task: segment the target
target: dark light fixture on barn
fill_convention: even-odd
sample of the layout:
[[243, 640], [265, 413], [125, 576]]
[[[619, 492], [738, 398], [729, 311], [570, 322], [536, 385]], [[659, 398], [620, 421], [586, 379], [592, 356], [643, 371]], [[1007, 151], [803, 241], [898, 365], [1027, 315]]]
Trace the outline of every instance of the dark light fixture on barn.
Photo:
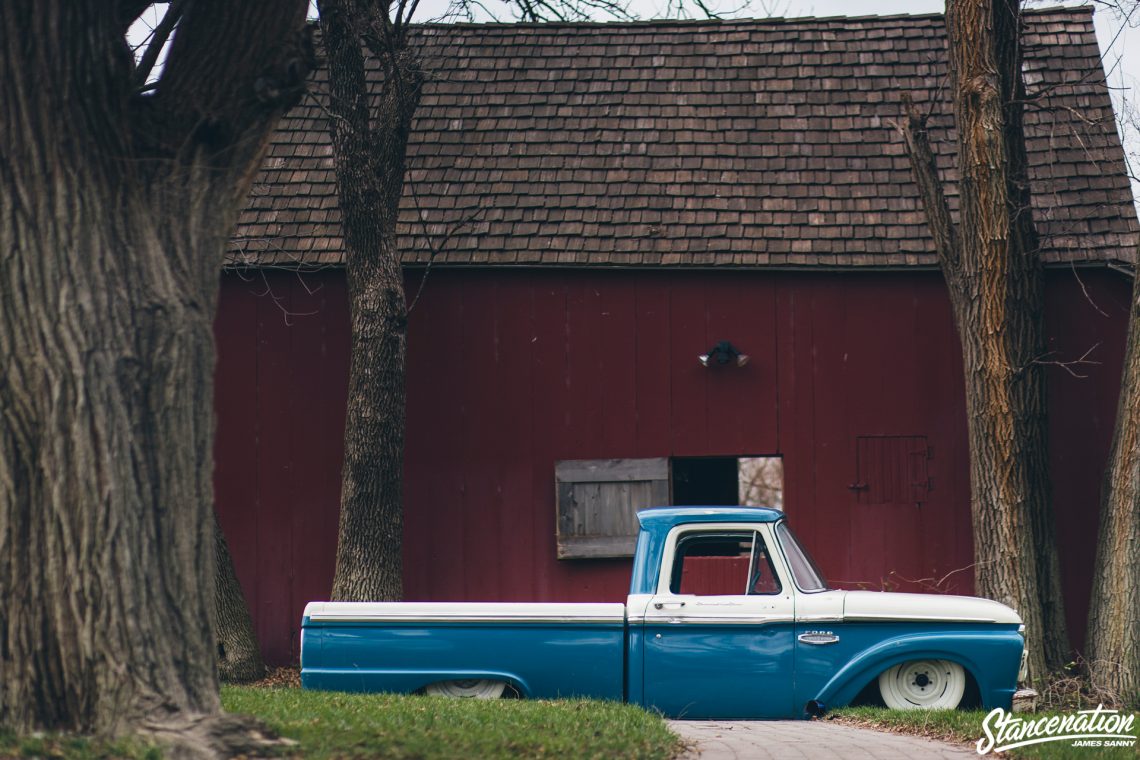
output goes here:
[[726, 365], [734, 361], [737, 367], [744, 367], [751, 358], [737, 349], [728, 341], [719, 341], [706, 353], [698, 357], [700, 364], [705, 367]]

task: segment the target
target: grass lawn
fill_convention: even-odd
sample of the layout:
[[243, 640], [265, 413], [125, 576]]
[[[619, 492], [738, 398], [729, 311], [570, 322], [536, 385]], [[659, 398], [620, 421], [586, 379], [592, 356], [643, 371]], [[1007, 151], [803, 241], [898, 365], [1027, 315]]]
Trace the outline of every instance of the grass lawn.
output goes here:
[[[636, 758], [668, 760], [680, 750], [679, 739], [668, 730], [662, 718], [635, 707], [609, 702], [578, 700], [556, 701], [522, 700], [464, 700], [419, 696], [369, 695], [302, 691], [294, 688], [222, 687], [223, 704], [228, 711], [255, 715], [298, 744], [285, 752], [291, 757], [345, 760], [352, 758], [556, 758]], [[70, 760], [108, 760], [118, 758], [157, 760], [162, 756], [157, 749], [138, 742], [104, 742], [62, 735], [23, 739], [0, 733], [0, 758], [66, 758]]]
[[[934, 738], [968, 745], [973, 750], [978, 740], [984, 736], [981, 726], [987, 711], [964, 711], [950, 710], [928, 711], [900, 711], [877, 707], [855, 707], [838, 709], [827, 714], [830, 718], [852, 725]], [[1135, 760], [1140, 754], [1140, 743], [1132, 747], [1091, 748], [1071, 746], [1071, 742], [1059, 741], [1020, 748], [1001, 753], [990, 753], [990, 757], [1034, 758], [1042, 760], [1083, 759]], [[1017, 716], [1030, 720], [1069, 713], [1039, 712]]]
[[18, 738], [4, 732], [0, 732], [0, 758], [65, 758], [69, 760], [160, 760], [161, 754], [157, 748], [140, 742], [130, 741], [109, 742], [76, 736], [47, 736]]
[[243, 687], [224, 687], [221, 694], [227, 711], [258, 715], [282, 735], [298, 741], [297, 753], [306, 758], [470, 758], [569, 757], [582, 758], [672, 758], [678, 747], [678, 740], [659, 717], [632, 706], [600, 701], [483, 700], [373, 694], [351, 694]]

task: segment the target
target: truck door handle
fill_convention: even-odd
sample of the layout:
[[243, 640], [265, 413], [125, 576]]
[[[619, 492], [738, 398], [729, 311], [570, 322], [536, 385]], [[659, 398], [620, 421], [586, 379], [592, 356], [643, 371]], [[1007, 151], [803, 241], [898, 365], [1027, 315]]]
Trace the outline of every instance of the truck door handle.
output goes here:
[[667, 609], [679, 609], [685, 607], [685, 602], [658, 602], [654, 604], [654, 608], [658, 610]]

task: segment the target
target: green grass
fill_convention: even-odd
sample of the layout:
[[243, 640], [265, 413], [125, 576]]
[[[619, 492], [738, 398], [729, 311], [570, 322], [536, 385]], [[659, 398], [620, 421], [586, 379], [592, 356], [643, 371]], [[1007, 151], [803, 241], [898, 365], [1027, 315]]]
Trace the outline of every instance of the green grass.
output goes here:
[[463, 700], [421, 696], [347, 694], [284, 689], [225, 687], [221, 693], [226, 710], [258, 716], [285, 737], [298, 741], [297, 753], [305, 758], [507, 758], [671, 758], [678, 749], [678, 740], [667, 728], [662, 719], [636, 707], [610, 702], [589, 701], [497, 700]]
[[[558, 701], [526, 700], [465, 700], [418, 696], [346, 694], [305, 691], [293, 688], [222, 687], [223, 704], [228, 711], [255, 715], [298, 745], [285, 751], [290, 757], [344, 760], [352, 758], [557, 758], [636, 758], [668, 760], [678, 752], [680, 744], [661, 718], [636, 707], [610, 702], [578, 700]], [[0, 733], [0, 758], [60, 758], [68, 760], [158, 760], [162, 755], [156, 747], [137, 741], [105, 741], [65, 735], [21, 737]]]
[[[852, 707], [833, 710], [828, 716], [851, 725], [922, 736], [967, 744], [973, 749], [977, 741], [984, 735], [981, 727], [987, 711], [938, 710], [934, 711], [900, 711], [877, 707]], [[990, 753], [991, 757], [1029, 758], [1047, 760], [1106, 758], [1111, 760], [1140, 757], [1140, 743], [1132, 747], [1115, 747], [1105, 748], [1073, 747], [1070, 742], [1059, 741], [1025, 747], [998, 754]], [[1069, 714], [1061, 712], [1039, 712], [1017, 716], [1030, 720], [1056, 715]], [[1140, 715], [1136, 723], [1140, 726]]]
[[29, 737], [17, 737], [9, 733], [0, 732], [0, 758], [64, 758], [71, 760], [159, 760], [162, 754], [157, 747], [137, 740], [125, 740], [109, 741], [80, 736], [52, 735]]

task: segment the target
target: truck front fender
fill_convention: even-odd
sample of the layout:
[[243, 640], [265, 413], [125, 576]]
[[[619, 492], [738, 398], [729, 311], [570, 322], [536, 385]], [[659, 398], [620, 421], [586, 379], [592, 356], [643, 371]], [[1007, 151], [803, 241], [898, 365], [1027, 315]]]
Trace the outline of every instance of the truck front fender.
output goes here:
[[984, 708], [1010, 707], [1014, 691], [1023, 641], [1016, 631], [1001, 630], [990, 632], [973, 631], [957, 633], [937, 632], [906, 634], [891, 638], [867, 648], [852, 658], [819, 690], [814, 699], [826, 706], [841, 706], [849, 704], [872, 680], [891, 667], [909, 661], [925, 659], [945, 659], [961, 665], [976, 682]]

